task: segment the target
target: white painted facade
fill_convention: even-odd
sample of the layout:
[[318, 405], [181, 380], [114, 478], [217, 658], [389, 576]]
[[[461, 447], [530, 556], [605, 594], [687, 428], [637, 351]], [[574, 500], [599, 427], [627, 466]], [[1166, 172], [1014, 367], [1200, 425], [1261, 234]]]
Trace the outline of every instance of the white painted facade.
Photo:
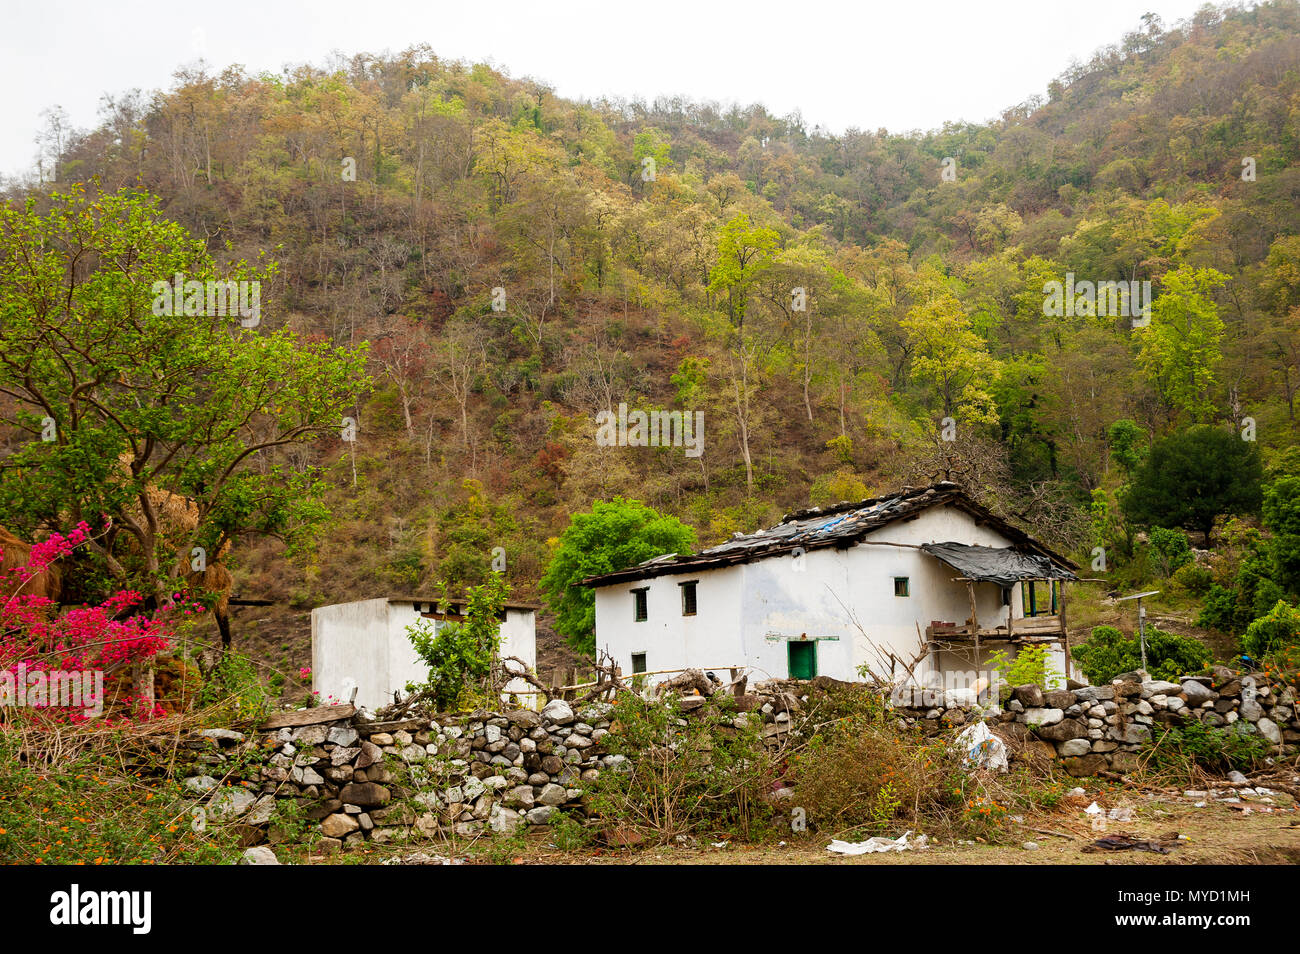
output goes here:
[[[404, 694], [407, 682], [423, 682], [428, 676], [405, 631], [433, 607], [429, 600], [379, 598], [318, 607], [312, 611], [312, 670], [313, 690], [319, 693], [321, 702], [347, 702], [353, 687], [357, 688], [356, 705], [372, 710], [393, 702], [393, 692]], [[508, 605], [500, 629], [500, 656], [516, 656], [536, 669], [535, 612], [530, 606]], [[507, 691], [522, 692], [530, 687], [516, 679], [507, 686]]]
[[[860, 679], [858, 667], [867, 663], [878, 673], [888, 673], [890, 652], [903, 661], [895, 671], [898, 677], [921, 650], [924, 628], [932, 621], [964, 622], [970, 615], [970, 597], [956, 570], [914, 546], [926, 543], [953, 542], [994, 547], [1008, 547], [1013, 542], [958, 508], [937, 506], [871, 531], [859, 545], [810, 549], [801, 556], [779, 555], [750, 562], [595, 587], [596, 645], [610, 653], [626, 674], [634, 672], [633, 655], [645, 653], [644, 672], [692, 667], [715, 670], [724, 679], [728, 666], [750, 667], [752, 679], [790, 677], [789, 641], [816, 641], [816, 673], [847, 681]], [[932, 653], [914, 671], [923, 685], [944, 673], [987, 669], [988, 647], [977, 661], [970, 650]], [[992, 628], [1005, 622], [1008, 610], [999, 584], [975, 583], [979, 627]], [[696, 615], [684, 616], [680, 583], [697, 580]], [[635, 621], [633, 589], [647, 589], [647, 620]], [[1024, 617], [1019, 583], [1009, 592], [1012, 620]], [[1064, 672], [1064, 651], [1053, 643], [1055, 671]], [[908, 596], [895, 596], [895, 578], [907, 578]], [[1006, 641], [991, 647], [1007, 649]]]

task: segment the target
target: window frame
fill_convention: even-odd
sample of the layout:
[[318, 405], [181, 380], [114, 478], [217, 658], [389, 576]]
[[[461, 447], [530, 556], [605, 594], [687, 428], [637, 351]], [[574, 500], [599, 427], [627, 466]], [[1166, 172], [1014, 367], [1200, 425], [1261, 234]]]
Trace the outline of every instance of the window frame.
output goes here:
[[[894, 596], [897, 598], [910, 598], [910, 576], [893, 576]], [[902, 585], [902, 592], [900, 592], [900, 582]]]
[[[698, 580], [681, 581], [678, 584], [681, 595], [682, 605], [682, 611], [681, 615], [684, 617], [693, 617], [698, 615]], [[689, 590], [690, 596], [690, 602], [694, 605], [688, 612], [687, 605], [687, 594]]]
[[642, 587], [630, 590], [633, 597], [633, 622], [639, 622], [648, 621], [648, 593], [649, 587]]

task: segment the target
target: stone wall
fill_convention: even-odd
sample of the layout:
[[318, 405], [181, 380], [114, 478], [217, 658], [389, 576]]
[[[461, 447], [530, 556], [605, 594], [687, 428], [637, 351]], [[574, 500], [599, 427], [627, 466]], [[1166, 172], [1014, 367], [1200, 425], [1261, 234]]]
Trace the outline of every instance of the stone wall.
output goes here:
[[[264, 729], [252, 738], [228, 729], [204, 729], [187, 742], [201, 771], [184, 782], [216, 821], [238, 823], [245, 844], [290, 839], [292, 824], [318, 824], [325, 850], [451, 833], [463, 836], [547, 824], [556, 811], [587, 812], [584, 788], [604, 771], [626, 770], [627, 758], [604, 751], [611, 705], [599, 702], [576, 704], [555, 700], [538, 712], [526, 709], [413, 718], [395, 722], [366, 722], [346, 706], [277, 716], [300, 724]], [[1108, 686], [1047, 690], [1035, 685], [1015, 687], [1005, 707], [980, 708], [950, 696], [949, 704], [923, 708], [894, 706], [899, 721], [938, 734], [984, 718], [1017, 754], [1058, 759], [1073, 776], [1130, 771], [1137, 766], [1137, 753], [1158, 727], [1196, 720], [1208, 726], [1239, 724], [1291, 755], [1300, 747], [1300, 725], [1294, 688], [1257, 674], [1241, 676], [1222, 668], [1213, 675], [1162, 683], [1131, 672]], [[800, 732], [821, 679], [810, 684], [787, 681], [761, 683], [737, 698], [737, 722], [761, 719], [763, 739], [773, 746]], [[682, 699], [685, 716], [705, 703], [703, 697]]]
[[[202, 730], [190, 743], [198, 764], [213, 767], [213, 773], [185, 779], [185, 787], [202, 798], [215, 821], [240, 823], [246, 843], [284, 840], [291, 816], [276, 804], [295, 799], [302, 817], [319, 825], [325, 850], [371, 841], [383, 843], [448, 832], [469, 836], [487, 829], [502, 831], [547, 823], [557, 810], [584, 810], [583, 787], [604, 770], [618, 770], [625, 757], [605, 754], [599, 740], [609, 731], [608, 703], [575, 705], [555, 699], [539, 713], [528, 709], [413, 718], [395, 722], [362, 722], [352, 715], [334, 720], [328, 707], [312, 711], [313, 723], [265, 730], [255, 740], [227, 729]], [[219, 786], [213, 774], [228, 775], [227, 784]]]
[[989, 714], [960, 703], [945, 707], [897, 710], [911, 723], [927, 722], [939, 725], [962, 725], [974, 718], [986, 718], [1000, 735], [1020, 750], [1060, 759], [1069, 774], [1083, 778], [1103, 771], [1128, 772], [1137, 767], [1137, 753], [1161, 726], [1178, 726], [1196, 720], [1211, 728], [1239, 724], [1242, 731], [1261, 736], [1282, 755], [1295, 754], [1300, 746], [1300, 716], [1297, 711], [1295, 689], [1288, 684], [1270, 681], [1264, 673], [1240, 675], [1218, 667], [1211, 676], [1186, 677], [1177, 682], [1148, 680], [1143, 673], [1126, 673], [1110, 685], [1048, 691], [1034, 685], [1015, 687], [1003, 711]]

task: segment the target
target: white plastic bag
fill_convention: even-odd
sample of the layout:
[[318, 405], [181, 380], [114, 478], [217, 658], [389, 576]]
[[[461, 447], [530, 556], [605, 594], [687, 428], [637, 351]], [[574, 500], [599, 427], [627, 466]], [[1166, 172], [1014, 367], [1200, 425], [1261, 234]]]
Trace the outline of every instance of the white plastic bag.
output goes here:
[[1009, 769], [1006, 747], [1002, 740], [993, 735], [984, 722], [980, 721], [971, 724], [957, 736], [956, 744], [965, 754], [967, 764], [973, 763], [976, 767], [1006, 773]]
[[923, 849], [927, 847], [928, 838], [924, 834], [909, 842], [913, 833], [910, 829], [902, 836], [895, 840], [882, 837], [874, 837], [862, 842], [847, 842], [833, 839], [826, 850], [848, 856], [872, 853], [897, 852], [915, 849]]

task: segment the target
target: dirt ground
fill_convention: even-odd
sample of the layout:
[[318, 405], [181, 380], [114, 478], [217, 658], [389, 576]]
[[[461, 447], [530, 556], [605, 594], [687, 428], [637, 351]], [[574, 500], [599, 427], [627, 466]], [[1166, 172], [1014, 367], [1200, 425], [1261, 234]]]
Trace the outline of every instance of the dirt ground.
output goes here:
[[[1235, 806], [1210, 798], [1186, 797], [1179, 791], [1146, 794], [1115, 786], [1085, 785], [1085, 795], [1069, 797], [1056, 811], [1009, 826], [1005, 844], [933, 843], [923, 850], [850, 856], [839, 855], [826, 850], [831, 838], [808, 832], [786, 840], [754, 845], [706, 843], [623, 850], [599, 848], [559, 851], [545, 829], [530, 832], [523, 847], [505, 856], [489, 839], [421, 843], [372, 849], [328, 859], [312, 859], [315, 863], [392, 864], [428, 864], [430, 856], [468, 864], [799, 865], [867, 864], [872, 865], [1223, 865], [1300, 864], [1300, 814], [1292, 797], [1279, 793], [1262, 797], [1245, 797]], [[1122, 834], [1173, 845], [1167, 855], [1141, 850], [1086, 850], [1097, 838]], [[1095, 831], [1085, 809], [1094, 802], [1105, 808], [1134, 809], [1130, 822], [1107, 821], [1105, 831]]]

